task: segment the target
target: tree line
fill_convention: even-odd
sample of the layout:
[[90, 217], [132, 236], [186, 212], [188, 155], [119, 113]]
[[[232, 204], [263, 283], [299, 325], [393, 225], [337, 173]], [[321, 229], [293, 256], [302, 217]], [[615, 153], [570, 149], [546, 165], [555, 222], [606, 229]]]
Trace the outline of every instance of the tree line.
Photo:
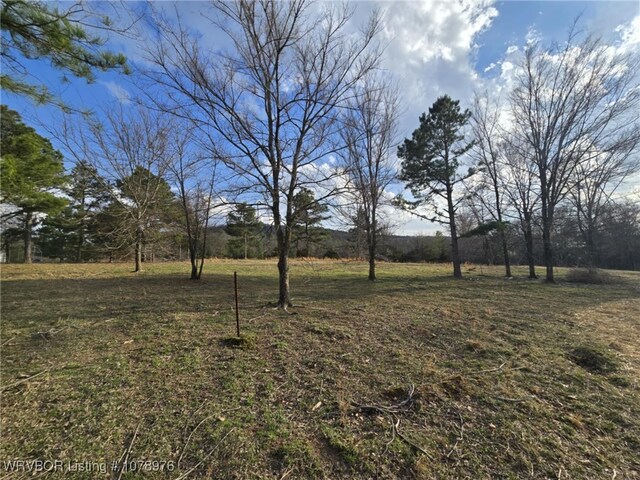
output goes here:
[[[193, 279], [201, 276], [213, 210], [224, 206], [227, 212], [228, 255], [239, 258], [274, 254], [278, 259], [280, 308], [290, 307], [289, 259], [292, 254], [309, 255], [328, 215], [341, 219], [365, 247], [370, 280], [376, 280], [376, 261], [393, 226], [393, 208], [442, 224], [448, 233], [446, 255], [453, 264], [453, 276], [462, 277], [462, 263], [479, 244], [484, 256], [504, 264], [507, 277], [516, 250], [524, 250], [530, 278], [536, 277], [539, 245], [547, 281], [554, 281], [554, 266], [571, 261], [593, 267], [609, 264], [611, 249], [629, 257], [615, 265], [637, 268], [638, 205], [622, 199], [629, 180], [638, 170], [639, 116], [638, 54], [609, 47], [601, 38], [579, 32], [574, 24], [565, 42], [555, 46], [530, 41], [519, 56], [515, 76], [500, 92], [479, 92], [470, 108], [462, 109], [459, 101], [443, 94], [420, 118], [411, 138], [399, 138], [400, 101], [397, 87], [380, 67], [384, 52], [377, 40], [381, 29], [380, 12], [374, 12], [357, 35], [348, 30], [353, 11], [334, 3], [316, 6], [304, 0], [285, 3], [265, 1], [214, 2], [209, 20], [226, 36], [231, 47], [223, 52], [208, 50], [180, 18], [169, 19], [151, 5], [148, 15], [155, 37], [141, 44], [147, 60], [137, 71], [142, 96], [135, 107], [105, 112], [101, 119], [68, 117], [49, 130], [76, 167], [65, 176], [61, 154], [4, 106], [2, 118], [2, 202], [14, 208], [3, 216], [21, 220], [15, 227], [3, 230], [6, 245], [21, 234], [26, 262], [35, 221], [45, 222], [37, 235], [48, 245], [73, 245], [75, 261], [85, 260], [96, 244], [111, 255], [131, 254], [137, 271], [148, 255], [155, 255], [159, 239], [175, 234], [185, 237]], [[123, 59], [93, 51], [99, 68], [123, 68]], [[392, 185], [400, 180], [411, 194], [407, 199], [392, 193]], [[96, 47], [80, 43], [76, 30], [64, 33], [77, 48]], [[64, 62], [58, 65], [82, 76], [88, 73]], [[8, 12], [15, 17], [34, 13], [15, 9]], [[267, 231], [276, 247], [265, 249]], [[625, 248], [615, 229], [625, 230]], [[44, 58], [53, 54], [46, 49], [35, 52]], [[17, 22], [3, 24], [3, 32]]]

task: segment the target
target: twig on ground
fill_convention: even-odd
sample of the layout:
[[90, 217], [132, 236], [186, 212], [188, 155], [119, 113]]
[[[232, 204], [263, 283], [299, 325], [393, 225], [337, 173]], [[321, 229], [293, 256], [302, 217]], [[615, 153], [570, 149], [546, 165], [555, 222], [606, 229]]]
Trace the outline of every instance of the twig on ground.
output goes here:
[[536, 397], [530, 396], [519, 398], [511, 398], [499, 396], [493, 396], [493, 398], [503, 401], [508, 402], [515, 402], [513, 403], [523, 402], [527, 400], [533, 399]]
[[432, 459], [432, 458], [426, 450], [406, 437], [399, 429], [400, 420], [397, 415], [409, 409], [412, 402], [415, 391], [415, 386], [412, 384], [409, 389], [407, 398], [396, 404], [388, 406], [373, 404], [367, 404], [363, 405], [352, 402], [352, 405], [362, 411], [377, 411], [387, 416], [391, 419], [392, 433], [392, 438], [386, 445], [384, 452], [386, 453], [390, 444], [398, 437], [410, 446], [424, 454], [427, 458]]
[[134, 443], [137, 437], [142, 420], [141, 420], [137, 425], [131, 440], [119, 468], [119, 474], [116, 480], [121, 480], [123, 474], [126, 469], [128, 462], [129, 456]]
[[23, 383], [24, 383], [48, 372], [51, 370], [51, 367], [40, 372], [23, 379], [1, 388], [0, 391], [4, 391]]
[[265, 312], [260, 315], [253, 317], [247, 320], [246, 319], [246, 323], [249, 323], [265, 316], [269, 314], [269, 312]]
[[280, 478], [280, 480], [284, 480], [287, 477], [293, 472], [293, 468], [289, 468], [289, 469], [284, 472], [284, 473]]
[[466, 373], [465, 375], [473, 375], [487, 373], [496, 372], [501, 371], [506, 364], [508, 362], [504, 362], [498, 367], [489, 369], [474, 371]]
[[190, 440], [194, 434], [197, 429], [207, 420], [211, 418], [213, 416], [208, 416], [203, 419], [191, 432], [186, 441], [177, 462], [177, 467], [180, 468], [180, 463], [186, 451], [186, 449]]
[[1, 344], [0, 346], [4, 346], [8, 344], [10, 342], [16, 338], [15, 336], [13, 337], [12, 337]]
[[234, 431], [236, 427], [234, 427], [229, 430], [207, 455], [199, 462], [193, 467], [186, 472], [175, 479], [176, 480], [181, 480], [185, 478], [201, 465], [204, 461], [208, 459], [222, 443], [227, 437], [230, 434]]

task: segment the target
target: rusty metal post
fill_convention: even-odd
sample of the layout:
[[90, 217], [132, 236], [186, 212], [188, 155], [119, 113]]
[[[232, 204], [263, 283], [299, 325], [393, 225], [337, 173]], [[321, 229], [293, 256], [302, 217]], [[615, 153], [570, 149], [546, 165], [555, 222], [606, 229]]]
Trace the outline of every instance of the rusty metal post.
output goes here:
[[234, 281], [235, 301], [236, 319], [236, 323], [237, 337], [240, 337], [240, 331], [239, 314], [238, 293], [237, 272], [234, 272]]

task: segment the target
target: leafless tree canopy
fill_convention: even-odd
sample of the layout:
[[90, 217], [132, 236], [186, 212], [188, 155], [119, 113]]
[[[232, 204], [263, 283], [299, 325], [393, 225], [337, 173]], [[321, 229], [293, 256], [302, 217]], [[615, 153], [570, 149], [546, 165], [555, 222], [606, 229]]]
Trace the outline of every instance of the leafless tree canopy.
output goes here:
[[474, 196], [490, 214], [493, 220], [497, 223], [501, 239], [506, 277], [511, 277], [510, 259], [505, 229], [504, 213], [506, 208], [504, 196], [502, 192], [504, 173], [504, 133], [500, 125], [500, 105], [498, 101], [491, 101], [489, 94], [485, 92], [483, 96], [476, 95], [471, 118], [471, 125], [475, 140], [475, 144], [471, 154], [480, 168], [479, 181], [474, 190]]
[[169, 92], [166, 101], [157, 102], [162, 108], [193, 120], [201, 133], [215, 139], [219, 155], [236, 175], [234, 184], [236, 194], [253, 197], [252, 203], [267, 206], [276, 229], [279, 256], [280, 290], [278, 305], [286, 308], [290, 303], [288, 280], [288, 258], [294, 214], [292, 200], [296, 192], [307, 185], [325, 184], [325, 190], [315, 198], [320, 201], [336, 192], [329, 180], [338, 173], [325, 171], [317, 167], [318, 160], [338, 151], [337, 135], [340, 112], [346, 105], [355, 84], [378, 64], [380, 53], [372, 43], [380, 25], [375, 15], [357, 36], [347, 33], [347, 24], [351, 17], [349, 10], [336, 4], [314, 5], [304, 0], [289, 2], [215, 2], [210, 22], [225, 33], [231, 46], [227, 51], [205, 51], [182, 23], [173, 24], [155, 15], [160, 38], [148, 52], [149, 60], [156, 66], [147, 76]]
[[640, 133], [638, 118], [640, 110], [640, 89], [638, 85], [639, 58], [637, 54], [620, 53], [605, 45], [601, 39], [590, 35], [581, 40], [579, 32], [573, 28], [565, 44], [546, 50], [538, 43], [530, 44], [525, 51], [515, 89], [511, 93], [511, 106], [518, 142], [526, 147], [530, 159], [536, 166], [540, 192], [544, 253], [548, 281], [553, 281], [553, 256], [551, 236], [555, 210], [570, 192], [578, 170], [593, 157], [594, 152], [603, 152], [608, 155], [625, 156], [635, 149]]
[[215, 206], [214, 197], [217, 170], [216, 159], [210, 159], [199, 149], [188, 126], [183, 123], [177, 123], [172, 131], [173, 155], [168, 167], [168, 180], [176, 189], [182, 212], [183, 222], [183, 231], [186, 235], [189, 258], [191, 265], [191, 279], [195, 280], [200, 279], [205, 259], [208, 228], [212, 210]]
[[379, 207], [383, 205], [385, 190], [395, 178], [395, 168], [391, 161], [391, 155], [397, 141], [397, 123], [399, 108], [397, 90], [391, 83], [373, 75], [369, 75], [359, 84], [354, 87], [354, 93], [347, 110], [341, 135], [346, 148], [342, 155], [345, 165], [345, 170], [350, 180], [351, 217], [361, 219], [368, 249], [369, 263], [369, 280], [376, 280], [375, 265], [376, 247], [383, 227], [381, 223]]

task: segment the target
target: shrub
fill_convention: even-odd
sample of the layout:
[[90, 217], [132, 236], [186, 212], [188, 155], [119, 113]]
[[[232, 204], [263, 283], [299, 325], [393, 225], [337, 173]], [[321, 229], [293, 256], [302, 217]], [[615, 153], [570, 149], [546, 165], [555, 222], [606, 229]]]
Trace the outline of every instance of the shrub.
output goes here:
[[605, 271], [598, 269], [589, 269], [577, 268], [569, 271], [566, 276], [567, 281], [574, 283], [591, 284], [609, 284], [615, 282], [615, 278]]

